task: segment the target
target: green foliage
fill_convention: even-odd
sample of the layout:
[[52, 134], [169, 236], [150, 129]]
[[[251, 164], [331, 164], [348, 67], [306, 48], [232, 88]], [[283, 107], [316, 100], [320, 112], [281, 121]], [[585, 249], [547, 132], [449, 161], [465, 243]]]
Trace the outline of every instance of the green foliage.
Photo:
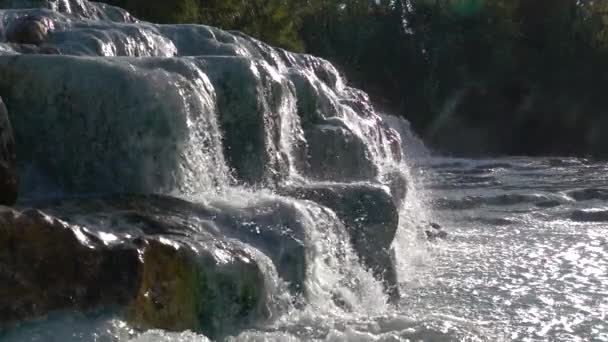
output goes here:
[[274, 45], [301, 52], [303, 47], [298, 35], [298, 19], [292, 15], [293, 3], [288, 0], [175, 0], [171, 1], [161, 0], [103, 0], [106, 2], [126, 9], [138, 18], [158, 23], [199, 23], [218, 27], [228, 30], [239, 30]]
[[185, 23], [196, 22], [198, 19], [200, 8], [197, 0], [184, 0], [162, 1], [138, 0], [126, 0], [126, 8], [130, 9], [133, 13], [136, 13], [142, 17], [154, 22], [165, 23]]
[[[607, 122], [603, 118], [607, 102], [602, 94], [608, 83], [608, 65], [604, 62], [608, 51], [608, 1], [544, 0], [456, 0], [326, 1], [318, 0], [316, 5], [320, 8], [305, 14], [301, 31], [307, 51], [328, 58], [340, 66], [356, 85], [368, 91], [376, 102], [408, 117], [419, 131], [436, 146], [468, 152], [519, 153], [608, 153], [594, 132], [599, 122]], [[468, 141], [470, 134], [481, 138], [472, 142]]]

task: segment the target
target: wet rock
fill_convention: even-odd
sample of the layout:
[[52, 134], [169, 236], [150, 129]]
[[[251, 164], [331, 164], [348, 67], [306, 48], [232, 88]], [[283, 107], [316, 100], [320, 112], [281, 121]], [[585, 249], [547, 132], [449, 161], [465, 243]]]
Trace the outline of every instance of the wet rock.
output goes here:
[[[287, 80], [277, 76], [265, 64], [250, 60], [242, 59], [205, 57], [205, 68], [217, 94], [218, 117], [223, 136], [224, 154], [237, 179], [247, 184], [272, 183], [287, 171], [288, 156], [280, 148], [283, 133], [281, 129], [282, 122], [289, 120], [286, 116], [285, 109], [292, 96]], [[297, 135], [297, 126], [289, 134]]]
[[0, 205], [12, 205], [16, 202], [17, 196], [17, 173], [16, 166], [15, 143], [12, 129], [5, 106], [0, 97]]
[[398, 132], [392, 128], [386, 126], [385, 130], [387, 138], [388, 138], [390, 151], [392, 156], [395, 161], [401, 161], [403, 157], [402, 144], [401, 138]]
[[[367, 95], [352, 89], [346, 97], [339, 97], [322, 82], [299, 70], [290, 70], [289, 77], [295, 87], [297, 98], [297, 110], [301, 120], [307, 147], [307, 151], [303, 173], [314, 180], [344, 182], [376, 179], [379, 173], [378, 167], [373, 159], [371, 148], [361, 135], [366, 133], [356, 133], [352, 126], [348, 126], [353, 114], [363, 117], [373, 116], [373, 110], [367, 99]], [[379, 131], [383, 128], [378, 125], [371, 129]]]
[[20, 44], [41, 45], [47, 40], [49, 32], [49, 27], [43, 18], [33, 17], [26, 17], [13, 23], [8, 29], [6, 33], [6, 39], [8, 42]]
[[405, 201], [408, 191], [408, 180], [406, 176], [401, 170], [395, 170], [385, 173], [382, 178], [382, 182], [388, 186], [394, 203], [397, 208], [401, 207]]
[[526, 194], [510, 193], [500, 195], [481, 198], [481, 202], [488, 205], [505, 206], [516, 205], [524, 203], [531, 203], [538, 202], [536, 203], [551, 201], [550, 197], [540, 194]]
[[587, 188], [585, 189], [577, 190], [569, 192], [568, 195], [577, 201], [596, 200], [608, 200], [608, 189], [598, 188]]
[[129, 306], [129, 321], [141, 328], [159, 328], [173, 331], [194, 330], [203, 332], [208, 336], [217, 337], [228, 330], [237, 328], [248, 322], [267, 316], [266, 305], [266, 289], [262, 272], [256, 263], [242, 250], [231, 248], [218, 242], [214, 245], [198, 246], [194, 244], [178, 243], [170, 240], [154, 239], [149, 241], [143, 252], [144, 265], [141, 286], [136, 297]]
[[[44, 185], [54, 191], [67, 193], [155, 193], [190, 187], [222, 186], [227, 183], [227, 167], [222, 156], [219, 130], [212, 122], [210, 103], [204, 95], [209, 89], [195, 84], [177, 73], [163, 71], [171, 64], [185, 68], [190, 62], [184, 60], [138, 59], [129, 63], [134, 70], [128, 71], [122, 61], [114, 59], [86, 58], [62, 55], [45, 56], [37, 55], [0, 56], [0, 92], [9, 107], [21, 169], [19, 190], [25, 195], [41, 192], [39, 178], [45, 178]], [[90, 82], [83, 74], [94, 74], [95, 82]], [[190, 125], [188, 113], [198, 118]], [[187, 89], [192, 96], [183, 97], [182, 89]]]
[[[305, 285], [308, 267], [311, 263], [307, 255], [308, 231], [307, 222], [302, 216], [305, 209], [294, 206], [292, 202], [275, 199], [270, 199], [266, 201], [261, 201], [255, 205], [238, 208], [225, 202], [214, 205], [221, 210], [215, 213], [216, 222], [222, 226], [224, 234], [244, 242], [254, 247], [270, 257], [274, 264], [280, 277], [288, 283], [290, 291], [295, 295], [306, 294]], [[325, 213], [317, 213], [320, 221]]]
[[448, 235], [439, 224], [431, 222], [428, 228], [424, 231], [426, 236], [429, 241], [434, 241], [438, 239], [446, 239]]
[[[286, 289], [296, 300], [311, 295], [308, 281], [319, 265], [332, 262], [336, 265], [346, 262], [345, 246], [339, 243], [348, 240], [347, 229], [331, 210], [316, 203], [288, 198], [257, 194], [254, 201], [243, 200], [233, 201], [218, 199], [195, 203], [172, 197], [155, 195], [143, 196], [126, 196], [122, 198], [113, 198], [85, 208], [79, 203], [74, 211], [70, 211], [68, 216], [77, 217], [79, 210], [94, 211], [106, 214], [97, 217], [88, 213], [86, 221], [101, 222], [112, 222], [116, 225], [122, 226], [127, 225], [136, 229], [124, 231], [132, 236], [159, 234], [165, 236], [181, 237], [203, 241], [218, 240], [232, 246], [237, 241], [262, 254], [269, 265], [264, 273], [269, 273], [269, 268], [274, 268], [278, 278], [285, 282]], [[68, 213], [68, 208], [63, 206], [59, 212]], [[310, 253], [311, 249], [324, 251], [317, 253]], [[331, 239], [336, 244], [328, 244]], [[262, 260], [251, 256], [252, 260]], [[113, 225], [107, 228], [118, 229]], [[236, 245], [235, 249], [243, 248]]]
[[0, 325], [43, 316], [51, 311], [64, 309], [87, 310], [116, 305], [125, 305], [135, 294], [138, 287], [141, 266], [135, 245], [125, 244], [111, 246], [104, 244], [90, 234], [83, 228], [71, 225], [36, 210], [20, 212], [4, 207], [0, 207]]
[[[233, 246], [237, 250], [243, 248], [235, 245], [235, 241], [251, 246], [268, 257], [283, 280], [289, 283], [289, 289], [295, 294], [300, 294], [305, 290], [304, 286], [308, 264], [306, 249], [307, 230], [313, 223], [303, 218], [305, 208], [294, 206], [293, 201], [276, 198], [257, 198], [255, 204], [247, 203], [241, 205], [220, 200], [204, 203], [196, 203], [168, 196], [154, 195], [116, 197], [76, 203], [65, 201], [55, 210], [69, 217], [82, 217], [81, 212], [88, 212], [86, 221], [76, 221], [80, 224], [95, 224], [95, 222], [114, 222], [99, 228], [109, 230], [122, 229], [125, 234], [136, 236], [161, 235], [173, 239], [182, 237], [202, 241], [225, 241], [226, 246]], [[315, 212], [316, 218], [320, 220], [324, 213]]]
[[260, 92], [260, 85], [257, 78], [253, 72], [246, 69], [253, 67], [247, 63], [234, 63], [211, 60], [216, 70], [209, 74], [217, 92], [218, 102], [219, 121], [223, 132], [224, 152], [227, 161], [233, 170], [237, 179], [249, 184], [260, 183], [264, 181], [266, 168], [270, 162], [267, 150], [268, 146], [267, 135], [270, 128], [265, 126], [265, 122], [267, 113], [264, 109], [261, 97], [257, 96]]
[[368, 147], [363, 140], [346, 127], [330, 124], [316, 125], [310, 127], [304, 127], [306, 139], [308, 143], [308, 156], [309, 174], [313, 179], [328, 181], [348, 181], [367, 180], [376, 178], [378, 174], [378, 169], [371, 157]]
[[10, 44], [13, 50], [14, 51], [23, 54], [36, 54], [53, 55], [57, 55], [62, 53], [58, 48], [50, 46], [39, 46], [28, 44]]
[[552, 200], [548, 199], [550, 200], [541, 201], [534, 204], [536, 207], [541, 208], [552, 208], [557, 207], [561, 205], [561, 202], [557, 200]]
[[608, 222], [608, 209], [584, 209], [580, 210], [576, 210], [572, 212], [570, 216], [572, 220], [580, 222]]
[[[271, 195], [257, 194], [254, 201], [245, 200], [241, 197], [236, 201], [217, 199], [210, 201], [195, 203], [164, 196], [136, 196], [124, 203], [113, 199], [114, 212], [130, 212], [129, 217], [131, 223], [137, 222], [136, 216], [154, 217], [145, 221], [164, 222], [165, 231], [176, 235], [180, 230], [178, 226], [182, 225], [181, 234], [189, 239], [196, 238], [200, 239], [202, 234], [207, 235], [206, 240], [214, 239], [220, 241], [239, 241], [250, 248], [258, 251], [266, 257], [272, 266], [265, 268], [264, 274], [269, 274], [271, 268], [276, 269], [277, 278], [286, 283], [285, 287], [296, 305], [300, 304], [299, 300], [318, 295], [310, 286], [320, 269], [330, 270], [337, 273], [344, 271], [338, 276], [345, 282], [352, 282], [355, 275], [349, 273], [352, 269], [340, 270], [335, 267], [352, 262], [352, 249], [347, 243], [351, 229], [346, 227], [334, 213], [326, 207], [310, 201], [305, 201]], [[377, 276], [385, 276], [394, 285], [396, 281], [392, 262], [387, 255], [376, 251], [371, 252], [361, 251], [375, 266]], [[355, 210], [377, 210], [371, 205], [367, 208], [357, 208], [363, 206], [353, 203], [349, 209], [343, 208], [343, 216], [349, 220], [349, 214], [356, 215]], [[360, 221], [354, 219], [350, 222], [359, 222], [370, 225], [363, 228], [373, 229], [373, 223], [379, 224], [378, 230], [384, 229], [383, 222], [372, 222], [361, 217]], [[161, 231], [156, 222], [150, 228], [145, 225], [137, 225], [146, 232]], [[391, 202], [384, 188], [376, 187], [382, 190], [384, 202]], [[366, 248], [365, 241], [360, 241], [360, 248]], [[390, 241], [383, 243], [387, 249]], [[391, 286], [392, 294], [397, 292]]]
[[435, 200], [433, 204], [436, 209], [443, 210], [467, 210], [474, 209], [480, 207], [482, 203], [482, 198], [475, 196], [466, 196], [462, 198], [439, 198]]
[[391, 245], [394, 239], [399, 223], [398, 211], [392, 198], [386, 188], [367, 184], [324, 184], [308, 186], [296, 187], [282, 190], [287, 194], [294, 197], [315, 202], [332, 209], [344, 223], [350, 236], [351, 242], [362, 263], [371, 270], [376, 278], [382, 279], [392, 299], [398, 297], [397, 280], [395, 266], [391, 257]]
[[186, 202], [166, 197], [139, 196], [130, 198], [98, 199], [77, 202], [65, 201], [51, 204], [45, 211], [64, 216], [67, 220], [61, 220], [37, 210], [29, 210], [22, 213], [0, 206], [0, 326], [42, 316], [57, 310], [70, 310], [85, 311], [104, 308], [125, 308], [127, 320], [135, 326], [145, 329], [188, 330], [200, 331], [208, 336], [217, 337], [227, 331], [249, 326], [258, 320], [268, 318], [272, 309], [277, 306], [268, 300], [274, 292], [266, 280], [278, 278], [267, 257], [245, 244], [222, 233], [222, 229], [211, 222], [192, 226], [191, 221], [197, 219], [196, 206], [179, 206]]

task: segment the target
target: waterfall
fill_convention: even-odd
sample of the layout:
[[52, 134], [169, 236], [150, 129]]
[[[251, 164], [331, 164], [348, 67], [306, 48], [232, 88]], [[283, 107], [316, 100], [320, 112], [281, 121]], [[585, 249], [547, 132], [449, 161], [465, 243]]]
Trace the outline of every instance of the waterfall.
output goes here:
[[[408, 234], [422, 220], [414, 183], [406, 163], [412, 150], [423, 151], [405, 122], [376, 112], [365, 92], [347, 86], [336, 68], [323, 59], [275, 48], [240, 33], [199, 25], [157, 25], [140, 21], [119, 8], [80, 0], [0, 1], [0, 95], [6, 104], [15, 135], [20, 177], [20, 208], [31, 207], [44, 211], [29, 219], [30, 211], [1, 221], [8, 225], [25, 217], [36, 224], [68, 227], [78, 239], [69, 243], [89, 245], [93, 249], [137, 248], [138, 277], [132, 281], [132, 291], [114, 300], [127, 308], [127, 320], [136, 327], [202, 331], [209, 336], [225, 336], [227, 329], [239, 329], [274, 320], [293, 310], [333, 311], [375, 314], [388, 310], [387, 301], [398, 299], [399, 259], [405, 251]], [[21, 29], [30, 24], [42, 30], [43, 42], [15, 41]], [[16, 315], [19, 319], [42, 314], [36, 310]], [[54, 304], [47, 309], [70, 309], [67, 303]], [[197, 300], [214, 302], [213, 309], [198, 305]], [[86, 290], [90, 280], [74, 276]], [[153, 283], [167, 284], [158, 290]]]

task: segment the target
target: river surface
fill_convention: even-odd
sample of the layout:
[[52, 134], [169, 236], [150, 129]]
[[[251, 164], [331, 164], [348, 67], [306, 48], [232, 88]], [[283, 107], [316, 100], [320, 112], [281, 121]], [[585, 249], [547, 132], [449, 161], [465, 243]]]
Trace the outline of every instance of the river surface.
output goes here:
[[[419, 227], [402, 227], [410, 234], [403, 234], [397, 242], [400, 246], [398, 253], [403, 298], [396, 307], [387, 306], [377, 295], [378, 284], [370, 284], [368, 298], [361, 301], [364, 305], [350, 313], [333, 311], [318, 303], [303, 309], [293, 310], [269, 324], [227, 338], [232, 341], [502, 341], [608, 341], [608, 164], [576, 159], [520, 158], [483, 160], [428, 158], [416, 162], [411, 172], [419, 184], [417, 192], [411, 192], [408, 211], [412, 222], [429, 219], [440, 224], [449, 234], [447, 239], [433, 243], [424, 241]], [[5, 338], [10, 341], [207, 341], [206, 337], [189, 332], [175, 333], [161, 331], [137, 332], [114, 316], [101, 314], [95, 318], [61, 314], [44, 321], [24, 326]]]
[[426, 196], [425, 200], [436, 219], [450, 234], [447, 240], [431, 247], [428, 257], [414, 272], [405, 292], [407, 296], [402, 304], [403, 309], [421, 317], [444, 317], [445, 327], [454, 326], [482, 340], [547, 341], [608, 341], [608, 164], [576, 159], [520, 158], [477, 160], [436, 158], [426, 161], [418, 170]]

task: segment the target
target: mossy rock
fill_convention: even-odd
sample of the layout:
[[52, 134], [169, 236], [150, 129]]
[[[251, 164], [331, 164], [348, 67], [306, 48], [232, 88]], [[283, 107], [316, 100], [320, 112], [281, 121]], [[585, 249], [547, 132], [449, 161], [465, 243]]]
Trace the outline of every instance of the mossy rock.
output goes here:
[[129, 316], [131, 321], [143, 326], [179, 331], [189, 329], [198, 325], [197, 310], [197, 303], [194, 299], [198, 297], [198, 287], [204, 284], [204, 279], [198, 279], [199, 275], [192, 259], [185, 249], [166, 244], [160, 241], [150, 241], [143, 254], [144, 264], [140, 289], [136, 298], [130, 305]]
[[[164, 239], [149, 240], [143, 252], [144, 267], [142, 277], [141, 286], [136, 297], [131, 303], [128, 310], [129, 321], [136, 326], [144, 329], [157, 328], [173, 331], [193, 330], [202, 332], [208, 336], [217, 337], [236, 327], [244, 326], [268, 315], [264, 312], [266, 303], [264, 276], [254, 261], [236, 252], [217, 246], [208, 246], [203, 248]], [[223, 253], [223, 258], [216, 258]]]

